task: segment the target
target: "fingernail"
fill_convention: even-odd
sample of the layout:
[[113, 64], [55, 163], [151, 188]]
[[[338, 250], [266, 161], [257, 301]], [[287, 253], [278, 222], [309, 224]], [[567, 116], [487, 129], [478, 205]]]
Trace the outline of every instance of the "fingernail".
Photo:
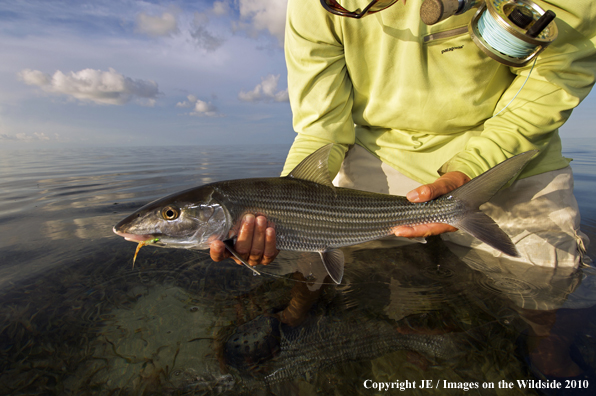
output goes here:
[[250, 214], [246, 214], [243, 219], [243, 222], [251, 224], [254, 220], [254, 215]]
[[415, 190], [411, 191], [406, 195], [406, 198], [410, 201], [414, 201], [418, 199], [419, 197], [419, 195], [417, 191]]
[[265, 226], [266, 224], [266, 219], [264, 217], [260, 216], [256, 218], [257, 227], [258, 226]]

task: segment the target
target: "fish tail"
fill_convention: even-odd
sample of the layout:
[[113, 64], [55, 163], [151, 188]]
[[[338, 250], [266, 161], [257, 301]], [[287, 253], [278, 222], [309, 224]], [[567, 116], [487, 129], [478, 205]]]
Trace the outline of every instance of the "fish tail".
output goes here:
[[498, 250], [510, 256], [519, 257], [519, 253], [508, 235], [488, 216], [479, 210], [479, 206], [490, 200], [505, 184], [519, 173], [538, 151], [532, 150], [512, 157], [490, 169], [452, 192], [451, 196], [465, 205], [464, 215], [456, 221], [452, 225], [470, 234], [481, 241]]

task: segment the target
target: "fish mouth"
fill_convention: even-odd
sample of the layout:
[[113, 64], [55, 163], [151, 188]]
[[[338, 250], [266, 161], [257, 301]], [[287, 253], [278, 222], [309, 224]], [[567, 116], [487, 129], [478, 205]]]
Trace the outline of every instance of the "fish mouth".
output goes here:
[[124, 237], [125, 240], [134, 242], [138, 242], [138, 243], [147, 241], [155, 238], [155, 236], [151, 234], [131, 234], [122, 232], [117, 230], [116, 227], [113, 227], [113, 232], [119, 236]]

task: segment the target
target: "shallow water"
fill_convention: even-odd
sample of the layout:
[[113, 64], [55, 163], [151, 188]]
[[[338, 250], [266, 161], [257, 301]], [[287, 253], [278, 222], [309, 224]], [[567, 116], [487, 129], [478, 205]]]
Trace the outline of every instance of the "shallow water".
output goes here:
[[[477, 262], [466, 264], [439, 239], [431, 239], [427, 244], [377, 249], [349, 249], [344, 280], [340, 286], [315, 284], [322, 270], [317, 256], [285, 253], [259, 277], [230, 262], [213, 263], [205, 253], [144, 247], [132, 268], [135, 245], [112, 234], [111, 227], [123, 217], [149, 201], [178, 190], [218, 180], [279, 175], [288, 147], [273, 146], [253, 152], [237, 147], [102, 148], [0, 152], [0, 394], [358, 394], [370, 394], [375, 383], [390, 382], [406, 388], [407, 394], [449, 393], [504, 394], [537, 394], [535, 389], [523, 389], [518, 381], [534, 380], [522, 350], [530, 324], [541, 331], [560, 332], [573, 340], [573, 356], [596, 368], [596, 325], [590, 309], [596, 301], [595, 275], [591, 267], [574, 273], [513, 266], [486, 267]], [[596, 187], [596, 141], [566, 141], [566, 156], [574, 158], [575, 190], [582, 214], [582, 230], [596, 242], [596, 205], [592, 197]], [[306, 321], [298, 327], [280, 326], [268, 315], [289, 305], [309, 306]], [[588, 248], [588, 256], [595, 257], [596, 243]], [[514, 382], [511, 390], [499, 385]]]

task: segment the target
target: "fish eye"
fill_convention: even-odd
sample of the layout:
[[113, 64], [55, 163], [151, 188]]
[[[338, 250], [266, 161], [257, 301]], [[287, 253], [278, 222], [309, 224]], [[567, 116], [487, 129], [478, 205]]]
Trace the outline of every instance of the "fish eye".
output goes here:
[[180, 215], [180, 210], [176, 206], [170, 205], [165, 207], [161, 210], [162, 216], [165, 220], [173, 220], [177, 219]]

